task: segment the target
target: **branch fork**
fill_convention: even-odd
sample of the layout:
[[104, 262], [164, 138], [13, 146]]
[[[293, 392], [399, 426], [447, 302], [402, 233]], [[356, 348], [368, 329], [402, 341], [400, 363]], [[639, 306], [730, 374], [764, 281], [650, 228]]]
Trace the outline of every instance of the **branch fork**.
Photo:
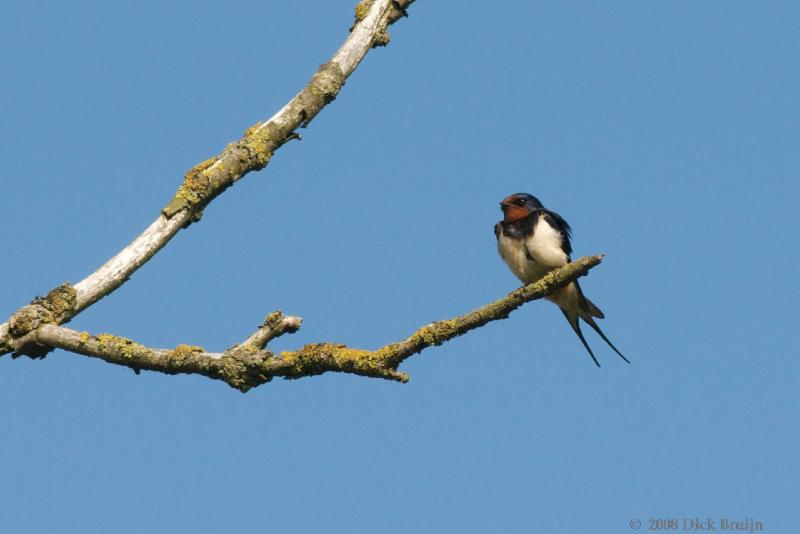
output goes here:
[[7, 322], [0, 324], [0, 356], [7, 353], [40, 357], [57, 348], [130, 368], [137, 372], [148, 370], [171, 374], [195, 374], [222, 381], [243, 392], [278, 377], [293, 379], [330, 372], [339, 372], [403, 382], [408, 382], [408, 375], [397, 369], [406, 359], [430, 346], [435, 346], [496, 320], [503, 319], [524, 303], [544, 297], [554, 290], [585, 274], [602, 260], [601, 256], [584, 257], [552, 272], [537, 282], [515, 290], [507, 296], [461, 316], [423, 326], [405, 339], [374, 350], [355, 349], [336, 343], [309, 344], [295, 351], [286, 351], [277, 355], [265, 348], [271, 340], [300, 328], [302, 319], [278, 311], [272, 312], [246, 340], [220, 353], [208, 353], [202, 346], [183, 344], [171, 349], [150, 348], [126, 338], [110, 334], [91, 334], [60, 326], [125, 283], [135, 271], [162, 249], [180, 230], [200, 220], [203, 209], [219, 195], [248, 173], [264, 168], [282, 145], [293, 139], [300, 139], [297, 129], [306, 127], [319, 112], [337, 97], [345, 82], [371, 48], [389, 44], [388, 26], [404, 16], [413, 0], [363, 0], [356, 5], [355, 21], [345, 42], [328, 62], [320, 66], [306, 86], [269, 120], [258, 122], [246, 130], [242, 138], [229, 144], [223, 152], [191, 167], [174, 196], [151, 225], [131, 243], [89, 276], [73, 286], [65, 283], [15, 312]]
[[[189, 169], [176, 193], [149, 227], [120, 252], [83, 280], [73, 285], [65, 284], [59, 287], [72, 294], [66, 306], [56, 305], [54, 309], [48, 308], [50, 295], [18, 310], [8, 321], [0, 324], [0, 356], [17, 350], [18, 340], [42, 324], [63, 324], [122, 285], [145, 263], [164, 247], [179, 231], [200, 220], [203, 209], [221, 193], [251, 171], [263, 169], [281, 146], [290, 140], [299, 138], [296, 129], [307, 126], [322, 109], [335, 99], [345, 82], [373, 46], [378, 35], [388, 35], [388, 27], [402, 16], [413, 0], [371, 0], [357, 4], [355, 21], [346, 40], [330, 60], [319, 68], [305, 87], [270, 119], [258, 122], [246, 130], [242, 138], [229, 144], [220, 155], [209, 158]], [[37, 356], [43, 356], [48, 351], [43, 348]]]

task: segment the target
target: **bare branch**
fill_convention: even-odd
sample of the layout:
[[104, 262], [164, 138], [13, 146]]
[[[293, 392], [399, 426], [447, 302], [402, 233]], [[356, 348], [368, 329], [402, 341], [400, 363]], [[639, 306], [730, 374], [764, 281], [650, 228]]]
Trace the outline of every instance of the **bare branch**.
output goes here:
[[[300, 127], [306, 127], [325, 106], [335, 99], [344, 83], [370, 49], [388, 43], [388, 26], [406, 14], [405, 9], [415, 0], [365, 0], [356, 5], [356, 20], [347, 39], [329, 62], [320, 66], [307, 85], [288, 103], [269, 120], [259, 122], [246, 130], [242, 138], [228, 145], [220, 154], [200, 163], [189, 170], [177, 192], [158, 217], [140, 236], [88, 277], [71, 287], [65, 283], [74, 292], [70, 307], [61, 309], [55, 314], [44, 306], [39, 298], [16, 312], [8, 322], [0, 324], [0, 356], [13, 350], [14, 339], [22, 337], [43, 323], [62, 325], [86, 308], [112, 292], [126, 282], [132, 274], [164, 247], [179, 230], [200, 219], [203, 209], [215, 198], [247, 173], [264, 168], [276, 150], [288, 141], [299, 137], [295, 130]], [[15, 323], [19, 328], [12, 328], [10, 323]]]
[[428, 347], [438, 345], [493, 321], [503, 319], [523, 304], [543, 297], [583, 275], [602, 261], [602, 255], [585, 257], [553, 271], [538, 281], [515, 290], [507, 296], [461, 316], [423, 326], [403, 341], [390, 344], [373, 351], [352, 348], [336, 343], [309, 344], [296, 351], [283, 352], [278, 356], [261, 348], [268, 341], [281, 333], [298, 330], [300, 319], [295, 317], [285, 317], [280, 311], [270, 314], [256, 332], [244, 342], [221, 353], [208, 353], [200, 346], [180, 345], [172, 350], [148, 348], [128, 339], [108, 334], [94, 336], [51, 324], [44, 324], [16, 340], [15, 351], [25, 351], [37, 346], [59, 348], [132, 368], [138, 373], [141, 369], [173, 374], [196, 374], [223, 381], [244, 392], [276, 377], [299, 378], [330, 372], [337, 372], [407, 382], [408, 374], [396, 370], [400, 363]]
[[280, 336], [286, 333], [293, 333], [300, 329], [303, 320], [299, 317], [291, 316], [284, 316], [280, 310], [276, 310], [268, 315], [257, 331], [241, 344], [254, 347], [259, 350], [263, 349], [271, 340]]

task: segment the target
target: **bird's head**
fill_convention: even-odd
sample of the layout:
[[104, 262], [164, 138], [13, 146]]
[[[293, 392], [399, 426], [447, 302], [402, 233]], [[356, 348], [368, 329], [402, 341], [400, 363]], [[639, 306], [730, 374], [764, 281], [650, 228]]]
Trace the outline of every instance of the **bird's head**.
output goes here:
[[525, 218], [535, 211], [542, 209], [544, 207], [537, 198], [527, 193], [516, 193], [507, 197], [500, 202], [501, 209], [504, 215], [504, 222], [509, 223], [513, 223]]

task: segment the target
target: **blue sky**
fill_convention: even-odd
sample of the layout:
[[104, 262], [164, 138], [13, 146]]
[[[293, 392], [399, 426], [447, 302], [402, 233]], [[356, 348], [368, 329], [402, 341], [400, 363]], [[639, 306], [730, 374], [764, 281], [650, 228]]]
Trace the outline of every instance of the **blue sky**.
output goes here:
[[[118, 291], [72, 321], [74, 329], [120, 334], [155, 347], [189, 343], [220, 351], [244, 338], [274, 308], [305, 317], [303, 329], [272, 344], [279, 350], [327, 340], [371, 349], [403, 337], [427, 322], [459, 314], [504, 295], [518, 284], [496, 254], [492, 229], [502, 197], [521, 190], [533, 193], [573, 225], [575, 255], [606, 253], [607, 258], [581, 285], [607, 316], [600, 326], [633, 363], [628, 367], [591, 332], [586, 335], [604, 367], [597, 370], [555, 306], [531, 302], [510, 317], [408, 360], [409, 385], [338, 375], [269, 384], [245, 395], [203, 378], [141, 374], [59, 351], [42, 361], [0, 359], [0, 532], [628, 532], [630, 520], [657, 518], [754, 518], [774, 533], [796, 530], [798, 458], [798, 249], [796, 243], [799, 157], [800, 5], [789, 2], [658, 2], [458, 3], [419, 0], [392, 32], [391, 46], [371, 52], [334, 102], [262, 172], [248, 175]], [[281, 107], [344, 40], [354, 1], [166, 3], [10, 2], [0, 23], [0, 143], [4, 252], [0, 270], [0, 314], [6, 315], [63, 281], [80, 281], [146, 227], [175, 191], [184, 172]]]

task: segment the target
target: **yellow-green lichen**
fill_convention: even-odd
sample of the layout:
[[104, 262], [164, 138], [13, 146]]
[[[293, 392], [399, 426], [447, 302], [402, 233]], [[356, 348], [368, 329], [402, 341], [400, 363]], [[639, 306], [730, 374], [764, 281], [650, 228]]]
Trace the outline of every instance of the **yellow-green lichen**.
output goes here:
[[338, 366], [344, 368], [376, 368], [380, 363], [375, 357], [375, 353], [371, 351], [350, 348], [344, 345], [335, 345], [331, 353], [331, 355]]
[[355, 24], [361, 22], [367, 15], [375, 0], [362, 0], [356, 4], [355, 9]]
[[310, 81], [297, 97], [292, 101], [293, 111], [301, 117], [301, 126], [305, 128], [324, 106], [336, 98], [345, 80], [345, 76], [339, 64], [335, 62], [330, 62], [320, 66]]
[[264, 321], [264, 325], [274, 326], [284, 318], [283, 314], [279, 309], [270, 313], [266, 316]]
[[387, 46], [390, 42], [391, 39], [388, 31], [385, 27], [381, 27], [375, 35], [372, 43], [372, 47]]
[[170, 351], [164, 356], [174, 364], [178, 365], [183, 362], [192, 357], [197, 353], [202, 353], [206, 350], [200, 346], [193, 346], [184, 344], [180, 344], [171, 351]]
[[58, 324], [71, 317], [74, 313], [77, 301], [77, 292], [70, 284], [65, 283], [52, 290], [44, 297], [37, 297], [31, 303], [19, 309], [9, 320], [9, 330], [13, 337], [20, 337], [44, 324]]
[[91, 335], [89, 334], [90, 333], [85, 331], [80, 333], [79, 338], [79, 342], [84, 345], [91, 339]]
[[[300, 137], [292, 131], [294, 127], [282, 129], [271, 122], [266, 124], [260, 121], [245, 130], [243, 138], [228, 145], [219, 157], [212, 157], [187, 171], [184, 178], [175, 195], [162, 211], [165, 216], [170, 217], [185, 209], [190, 209], [199, 215], [200, 209], [215, 196], [250, 171], [263, 169], [269, 162], [274, 150], [289, 140]], [[307, 126], [311, 119], [321, 110], [324, 105], [336, 98], [345, 78], [340, 66], [335, 62], [321, 65], [308, 84], [292, 102], [292, 112], [301, 117], [302, 125]], [[206, 172], [214, 165], [214, 173]]]
[[400, 347], [400, 343], [391, 343], [373, 352], [376, 359], [385, 362], [391, 361], [398, 355], [398, 351]]
[[244, 132], [244, 137], [248, 137], [264, 127], [265, 126], [263, 122], [259, 121], [246, 129]]
[[234, 348], [228, 350], [241, 351], [249, 355], [253, 355], [257, 354], [262, 351], [258, 346], [248, 343], [243, 343], [245, 344], [238, 345]]
[[451, 320], [445, 320], [436, 322], [421, 328], [411, 336], [410, 340], [416, 345], [430, 346], [431, 345], [439, 345], [459, 335], [459, 321], [455, 319]]
[[279, 358], [292, 367], [290, 377], [308, 376], [330, 371], [349, 372], [366, 376], [390, 376], [396, 372], [388, 367], [384, 352], [350, 348], [341, 344], [331, 343], [307, 344], [300, 351], [282, 352]]
[[35, 303], [23, 307], [16, 312], [9, 320], [9, 331], [13, 337], [20, 337], [37, 328], [42, 324], [50, 323], [54, 323], [55, 319], [51, 311], [45, 307]]
[[139, 362], [151, 358], [154, 353], [152, 350], [127, 338], [110, 334], [98, 334], [96, 337], [99, 346], [102, 351], [112, 358]]
[[45, 298], [47, 307], [51, 310], [57, 319], [60, 320], [68, 316], [71, 316], [74, 311], [77, 301], [77, 292], [69, 283], [65, 283], [50, 291]]
[[271, 158], [272, 154], [270, 150], [270, 129], [262, 123], [257, 123], [245, 131], [244, 143], [247, 148], [255, 159], [256, 164], [253, 170], [258, 170], [267, 165]]
[[329, 62], [320, 66], [309, 84], [313, 92], [318, 90], [325, 103], [328, 103], [335, 99], [344, 83], [345, 79], [344, 75], [339, 64], [335, 62]]
[[225, 355], [214, 361], [213, 370], [211, 376], [223, 380], [232, 387], [241, 391], [245, 392], [254, 387], [270, 381], [273, 378], [262, 372], [260, 365], [261, 359], [251, 359], [241, 353], [226, 351]]
[[205, 171], [217, 162], [218, 157], [212, 157], [196, 165], [186, 172], [183, 182], [170, 202], [161, 212], [169, 218], [183, 209], [191, 207], [199, 203], [211, 194], [212, 185], [204, 171]]
[[[355, 6], [355, 21], [351, 30], [359, 23], [365, 19], [375, 0], [363, 0]], [[377, 32], [373, 38], [372, 47], [385, 46], [390, 43], [390, 36], [385, 23], [382, 27], [378, 28]], [[405, 14], [403, 9], [398, 9], [393, 6], [390, 12], [390, 18], [392, 22]]]

